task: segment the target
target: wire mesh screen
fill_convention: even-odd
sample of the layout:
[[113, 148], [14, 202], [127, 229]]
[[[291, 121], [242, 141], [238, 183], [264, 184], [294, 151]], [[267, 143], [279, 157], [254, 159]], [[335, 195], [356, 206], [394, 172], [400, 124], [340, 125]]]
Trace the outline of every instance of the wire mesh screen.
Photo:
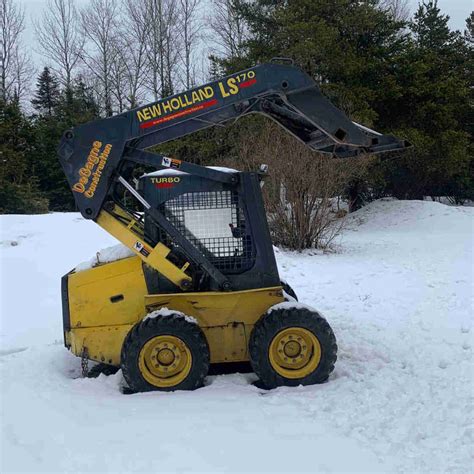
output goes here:
[[243, 271], [251, 267], [254, 261], [254, 255], [253, 246], [249, 230], [246, 225], [244, 213], [239, 204], [238, 194], [229, 191], [213, 191], [207, 192], [186, 193], [164, 203], [162, 210], [169, 221], [215, 266], [222, 271]]

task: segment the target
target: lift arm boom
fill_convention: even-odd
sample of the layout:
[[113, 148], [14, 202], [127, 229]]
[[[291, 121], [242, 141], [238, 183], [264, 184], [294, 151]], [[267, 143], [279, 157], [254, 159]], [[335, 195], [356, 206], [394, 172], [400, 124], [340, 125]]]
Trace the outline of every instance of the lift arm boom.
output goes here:
[[[350, 121], [345, 114], [330, 103], [322, 94], [314, 81], [300, 69], [292, 65], [266, 63], [193, 89], [112, 117], [84, 124], [65, 132], [58, 149], [59, 158], [80, 211], [85, 218], [96, 219], [102, 208], [112, 184], [117, 181], [121, 167], [127, 161], [150, 164], [157, 168], [187, 166], [191, 165], [148, 153], [143, 150], [211, 126], [220, 125], [251, 113], [259, 113], [270, 117], [312, 149], [337, 157], [348, 157], [368, 153], [379, 153], [406, 148], [409, 144], [392, 136], [382, 135]], [[214, 179], [231, 179], [223, 173], [214, 170]]]

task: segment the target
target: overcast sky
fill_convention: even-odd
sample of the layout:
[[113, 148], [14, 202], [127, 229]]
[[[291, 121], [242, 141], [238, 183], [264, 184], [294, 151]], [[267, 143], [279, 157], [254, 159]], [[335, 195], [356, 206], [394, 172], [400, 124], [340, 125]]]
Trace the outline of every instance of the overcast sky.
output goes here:
[[[24, 6], [26, 14], [26, 30], [24, 36], [24, 45], [28, 48], [36, 63], [42, 64], [41, 59], [36, 51], [37, 47], [34, 35], [33, 22], [33, 18], [40, 18], [47, 4], [47, 0], [15, 0]], [[465, 26], [465, 20], [474, 8], [474, 0], [438, 0], [438, 5], [442, 12], [450, 16], [450, 28], [455, 29], [464, 30]], [[419, 3], [419, 0], [409, 0], [412, 12], [415, 11]], [[76, 0], [76, 4], [79, 6], [86, 4], [88, 0]]]

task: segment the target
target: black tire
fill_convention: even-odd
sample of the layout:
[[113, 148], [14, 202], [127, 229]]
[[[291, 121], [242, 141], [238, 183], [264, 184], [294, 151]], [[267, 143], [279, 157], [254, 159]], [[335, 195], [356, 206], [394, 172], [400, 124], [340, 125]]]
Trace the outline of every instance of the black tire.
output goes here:
[[[135, 392], [140, 392], [158, 390], [163, 391], [186, 390], [193, 390], [202, 386], [209, 369], [210, 354], [206, 339], [202, 331], [197, 324], [187, 321], [184, 315], [173, 313], [171, 314], [145, 319], [133, 327], [128, 334], [123, 344], [121, 354], [121, 366], [124, 377], [130, 389]], [[168, 387], [157, 386], [150, 383], [145, 379], [140, 369], [139, 362], [140, 353], [145, 344], [157, 336], [173, 336], [179, 338], [188, 348], [192, 356], [191, 367], [185, 379], [176, 385]]]
[[297, 295], [293, 289], [287, 282], [281, 281], [281, 285], [282, 287], [285, 292], [286, 293], [297, 301], [298, 301]]
[[[257, 321], [251, 334], [249, 344], [250, 362], [255, 372], [266, 388], [271, 389], [280, 386], [291, 386], [316, 384], [325, 382], [333, 370], [337, 357], [337, 345], [335, 336], [329, 324], [317, 311], [306, 308], [289, 307], [271, 310], [266, 313]], [[305, 329], [317, 337], [321, 350], [321, 356], [318, 364], [312, 372], [302, 378], [288, 378], [281, 375], [275, 370], [270, 361], [270, 345], [277, 334], [286, 329], [295, 327]]]

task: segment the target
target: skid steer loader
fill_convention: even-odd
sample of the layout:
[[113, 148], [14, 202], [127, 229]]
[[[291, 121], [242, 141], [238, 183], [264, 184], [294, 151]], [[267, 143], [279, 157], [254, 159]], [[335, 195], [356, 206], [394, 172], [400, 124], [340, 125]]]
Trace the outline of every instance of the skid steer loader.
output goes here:
[[[194, 389], [202, 385], [211, 363], [250, 361], [255, 372], [266, 387], [319, 383], [327, 380], [334, 367], [337, 353], [336, 339], [328, 323], [316, 310], [296, 302], [294, 292], [279, 277], [260, 189], [266, 167], [254, 172], [237, 172], [201, 166], [145, 151], [150, 147], [211, 127], [231, 122], [251, 113], [266, 115], [315, 151], [337, 157], [402, 150], [409, 144], [392, 136], [382, 135], [351, 121], [324, 97], [313, 80], [300, 69], [287, 62], [271, 62], [248, 69], [193, 89], [112, 117], [85, 124], [65, 132], [58, 149], [59, 159], [82, 216], [94, 221], [130, 249], [133, 256], [79, 271], [71, 271], [62, 278], [63, 321], [65, 346], [85, 361], [92, 360], [122, 368], [125, 379], [132, 391]], [[135, 179], [133, 173], [140, 165], [158, 170]]]

